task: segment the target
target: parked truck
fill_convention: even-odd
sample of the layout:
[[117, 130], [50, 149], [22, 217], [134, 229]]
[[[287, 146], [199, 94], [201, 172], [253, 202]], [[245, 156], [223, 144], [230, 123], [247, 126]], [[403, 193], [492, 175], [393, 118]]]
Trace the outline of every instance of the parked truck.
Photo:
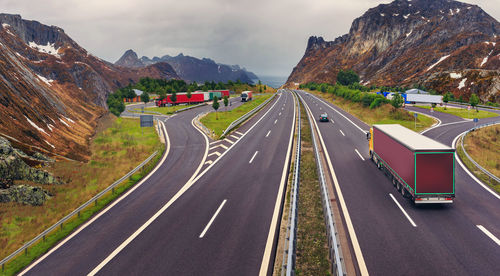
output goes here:
[[241, 94], [241, 100], [242, 102], [246, 102], [252, 100], [252, 91], [243, 91]]
[[393, 184], [404, 197], [409, 198], [416, 204], [425, 203], [453, 203], [455, 196], [455, 179], [454, 175], [455, 159], [455, 150], [432, 139], [412, 131], [398, 124], [388, 124], [386, 125], [373, 125], [366, 137], [369, 139], [369, 150], [371, 159], [377, 166], [381, 170], [391, 179]]

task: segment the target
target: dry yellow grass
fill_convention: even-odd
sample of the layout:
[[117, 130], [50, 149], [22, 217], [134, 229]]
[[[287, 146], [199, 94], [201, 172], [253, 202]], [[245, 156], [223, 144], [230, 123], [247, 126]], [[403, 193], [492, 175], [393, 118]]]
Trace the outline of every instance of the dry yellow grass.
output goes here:
[[144, 128], [144, 135], [142, 135], [138, 120], [118, 118], [114, 118], [98, 128], [99, 132], [91, 142], [91, 150], [92, 154], [89, 162], [85, 163], [73, 161], [58, 161], [47, 169], [67, 183], [63, 185], [43, 185], [33, 184], [50, 191], [54, 196], [42, 206], [29, 206], [16, 203], [0, 204], [0, 259], [2, 259], [86, 201], [132, 169], [161, 147], [154, 128]]
[[466, 151], [471, 157], [475, 161], [487, 170], [498, 177], [500, 177], [500, 125], [494, 125], [496, 126], [486, 127], [467, 134], [464, 144]]

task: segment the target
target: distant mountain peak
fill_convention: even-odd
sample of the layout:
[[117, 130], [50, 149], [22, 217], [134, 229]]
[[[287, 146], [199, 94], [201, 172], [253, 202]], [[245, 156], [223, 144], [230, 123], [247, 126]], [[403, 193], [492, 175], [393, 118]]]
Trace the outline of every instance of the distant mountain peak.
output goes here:
[[134, 68], [143, 67], [152, 64], [163, 62], [170, 64], [181, 78], [188, 81], [205, 82], [205, 81], [226, 82], [229, 80], [235, 81], [239, 79], [240, 81], [249, 83], [258, 78], [255, 74], [246, 70], [238, 65], [229, 65], [218, 63], [209, 58], [203, 58], [199, 59], [191, 56], [180, 53], [176, 56], [165, 55], [160, 58], [155, 56], [152, 60], [148, 56], [144, 56], [139, 59], [136, 53], [131, 50], [127, 50], [124, 54], [115, 64], [120, 66]]

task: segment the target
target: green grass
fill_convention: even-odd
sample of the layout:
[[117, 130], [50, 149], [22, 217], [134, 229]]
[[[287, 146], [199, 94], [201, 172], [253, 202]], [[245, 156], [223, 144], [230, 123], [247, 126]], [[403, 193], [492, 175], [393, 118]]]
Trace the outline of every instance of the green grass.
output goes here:
[[[212, 112], [207, 115], [200, 120], [207, 128], [213, 130], [217, 138], [220, 138], [224, 131], [231, 123], [239, 118], [259, 105], [267, 99], [273, 95], [271, 94], [267, 94], [263, 95], [254, 96], [253, 100], [242, 105], [232, 110], [226, 111]], [[223, 108], [222, 105], [219, 110]]]
[[320, 183], [318, 177], [315, 157], [313, 153], [311, 132], [306, 112], [302, 105], [301, 119], [302, 121], [301, 135], [302, 143], [300, 166], [300, 187], [298, 217], [296, 263], [296, 275], [330, 275], [330, 271], [328, 245], [320, 189]]
[[378, 124], [400, 124], [412, 130], [419, 132], [432, 126], [436, 121], [432, 118], [418, 113], [417, 122], [417, 127], [415, 130], [415, 119], [412, 113], [401, 108], [397, 109], [393, 108], [389, 103], [373, 109], [368, 108], [360, 103], [351, 101], [337, 96], [330, 93], [323, 93], [316, 91], [308, 91], [311, 93], [324, 99], [356, 117], [362, 121], [369, 125]]
[[[446, 109], [443, 107], [436, 107], [433, 109], [437, 112], [440, 112], [449, 114], [457, 116], [463, 118], [468, 119], [472, 119], [476, 118], [480, 119], [483, 118], [487, 118], [499, 116], [497, 113], [495, 113], [487, 111], [479, 110], [479, 113], [475, 110], [467, 110], [466, 108], [462, 108], [448, 107]], [[417, 107], [430, 110], [431, 106], [425, 106], [417, 105], [414, 107]]]
[[[435, 121], [433, 118], [420, 114], [418, 114], [416, 125], [416, 129], [415, 126], [415, 121], [411, 121], [398, 119], [384, 119], [377, 122], [374, 124], [399, 124], [405, 127], [414, 131], [419, 132], [424, 130], [433, 125]], [[413, 116], [413, 112], [409, 112], [409, 113]]]
[[0, 275], [11, 275], [18, 272], [36, 258], [47, 251], [56, 243], [65, 237], [94, 214], [103, 208], [121, 193], [133, 185], [153, 168], [160, 159], [165, 145], [160, 143], [154, 128], [145, 128], [141, 130], [138, 120], [119, 118], [110, 122], [108, 127], [93, 139], [90, 148], [92, 153], [89, 162], [85, 163], [73, 161], [59, 161], [47, 169], [67, 183], [62, 185], [42, 185], [44, 189], [49, 190], [54, 196], [42, 206], [30, 206], [13, 203], [0, 204], [1, 227], [0, 232], [0, 260], [5, 257], [46, 229], [109, 185], [135, 167], [157, 149], [160, 153], [141, 170], [117, 186], [114, 193], [110, 192], [100, 199], [97, 204], [89, 207], [81, 212], [80, 217], [76, 216], [65, 224], [63, 228], [59, 228], [48, 235], [45, 240], [37, 243], [28, 249], [28, 254], [22, 253], [5, 265], [5, 270]]

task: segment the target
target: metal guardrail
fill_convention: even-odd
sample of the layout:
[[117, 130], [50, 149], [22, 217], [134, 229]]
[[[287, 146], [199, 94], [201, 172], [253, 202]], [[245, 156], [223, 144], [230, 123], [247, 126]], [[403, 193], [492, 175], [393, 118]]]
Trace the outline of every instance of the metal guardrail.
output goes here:
[[234, 121], [228, 126], [221, 136], [226, 136], [233, 128], [237, 126], [244, 121], [254, 114], [264, 106], [271, 100], [275, 97], [276, 93], [274, 95], [262, 103], [258, 106], [253, 109]]
[[[500, 110], [500, 107], [491, 106], [485, 105], [477, 105], [478, 108], [483, 108], [496, 110]], [[450, 104], [455, 104], [464, 106], [468, 106], [471, 104], [467, 103], [458, 102], [452, 101], [447, 102]]]
[[322, 202], [323, 208], [323, 212], [325, 216], [325, 222], [327, 227], [328, 241], [330, 259], [332, 262], [332, 274], [337, 275], [346, 275], [347, 273], [345, 268], [344, 259], [342, 253], [341, 247], [339, 241], [339, 236], [336, 227], [335, 220], [333, 214], [331, 203], [329, 199], [324, 171], [323, 170], [323, 166], [318, 147], [316, 140], [316, 136], [312, 120], [315, 120], [309, 116], [309, 121], [314, 149], [317, 168], [321, 185]]
[[201, 106], [207, 105], [207, 103], [202, 103], [197, 105], [191, 106], [184, 108], [174, 111], [174, 113], [177, 113], [191, 109]]
[[500, 124], [500, 120], [496, 122], [488, 123], [472, 128], [474, 129], [469, 130], [463, 134], [461, 141], [461, 146], [464, 153], [471, 163], [478, 168], [491, 179], [495, 180], [498, 183], [500, 183], [500, 178], [499, 178], [481, 166], [470, 157], [465, 148], [463, 144], [463, 140], [464, 141], [466, 136], [469, 132], [474, 131], [477, 129], [483, 128], [489, 126]]
[[200, 118], [204, 116], [209, 113], [210, 113], [210, 111], [206, 111], [206, 112], [201, 113], [197, 115], [194, 119], [195, 124], [204, 132], [208, 135], [208, 136], [213, 137], [214, 133], [214, 131], [209, 129], [203, 124], [200, 122]]
[[102, 191], [85, 203], [60, 220], [27, 243], [2, 260], [1, 259], [0, 263], [2, 267], [2, 271], [4, 271], [5, 264], [16, 256], [23, 251], [27, 254], [29, 247], [41, 239], [45, 240], [46, 235], [53, 231], [58, 227], [62, 228], [64, 223], [75, 215], [79, 216], [81, 211], [93, 203], [97, 204], [98, 199], [111, 190], [114, 192], [114, 188], [120, 183], [132, 175], [140, 169], [149, 162], [152, 158], [158, 154], [158, 151], [155, 152], [135, 168], [119, 179]]
[[[290, 197], [291, 199], [290, 204], [289, 224], [287, 230], [286, 236], [288, 241], [288, 245], [285, 241], [284, 250], [282, 266], [281, 275], [284, 275], [286, 269], [286, 275], [290, 276], [295, 274], [296, 246], [297, 223], [298, 209], [298, 199], [299, 191], [300, 171], [301, 149], [301, 118], [300, 116], [301, 112], [299, 103], [298, 108], [298, 127], [297, 140], [295, 160], [295, 166], [293, 174], [293, 178]], [[286, 258], [284, 257], [286, 252]]]

